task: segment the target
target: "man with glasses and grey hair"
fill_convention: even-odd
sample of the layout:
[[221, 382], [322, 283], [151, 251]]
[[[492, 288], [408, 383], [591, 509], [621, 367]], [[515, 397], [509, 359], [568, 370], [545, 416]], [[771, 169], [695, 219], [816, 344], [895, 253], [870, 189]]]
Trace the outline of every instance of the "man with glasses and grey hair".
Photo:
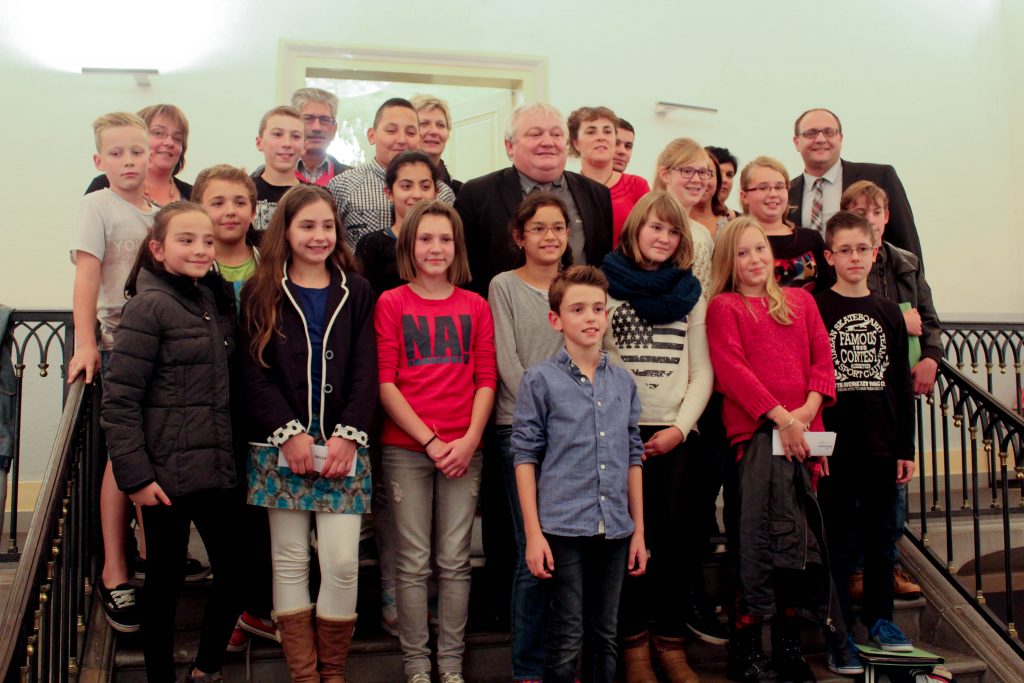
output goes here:
[[569, 247], [576, 265], [589, 264], [598, 266], [612, 247], [612, 210], [609, 190], [604, 186], [577, 173], [565, 171], [567, 155], [567, 128], [565, 120], [557, 109], [547, 103], [539, 102], [517, 108], [511, 115], [505, 136], [505, 148], [513, 166], [465, 182], [454, 204], [463, 221], [472, 276], [471, 289], [486, 297], [492, 276], [522, 265], [510, 238], [509, 221], [516, 208], [526, 195], [536, 191], [551, 191], [564, 201], [569, 211]]
[[337, 117], [338, 98], [334, 94], [319, 88], [303, 88], [295, 91], [292, 96], [292, 106], [300, 111], [305, 131], [305, 151], [298, 165], [296, 175], [305, 182], [325, 187], [332, 178], [350, 168], [326, 152], [337, 132]]
[[794, 146], [804, 160], [804, 172], [794, 178], [790, 185], [789, 202], [792, 208], [788, 218], [799, 227], [809, 227], [824, 234], [824, 227], [830, 217], [838, 211], [843, 190], [859, 180], [869, 180], [883, 189], [889, 198], [890, 218], [884, 233], [885, 240], [922, 258], [922, 250], [911, 207], [902, 183], [891, 165], [850, 162], [840, 158], [843, 138], [842, 126], [837, 115], [827, 109], [817, 108], [803, 112], [794, 123]]

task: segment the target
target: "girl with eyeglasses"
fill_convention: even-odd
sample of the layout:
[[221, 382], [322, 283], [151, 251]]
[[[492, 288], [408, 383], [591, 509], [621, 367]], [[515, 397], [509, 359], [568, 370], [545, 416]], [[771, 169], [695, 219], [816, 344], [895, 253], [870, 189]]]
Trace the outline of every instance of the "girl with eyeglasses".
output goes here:
[[554, 356], [562, 346], [562, 336], [548, 324], [548, 287], [557, 274], [571, 262], [571, 252], [567, 251], [569, 218], [568, 210], [560, 198], [550, 193], [538, 192], [526, 196], [510, 220], [510, 237], [522, 256], [523, 266], [496, 275], [490, 283], [488, 300], [494, 320], [499, 385], [496, 400], [496, 439], [502, 463], [502, 472], [511, 511], [516, 548], [516, 564], [513, 573], [511, 612], [513, 679], [527, 681], [541, 679], [544, 665], [544, 618], [546, 594], [539, 580], [530, 573], [525, 560], [526, 540], [517, 490], [511, 446], [512, 420], [520, 381], [525, 370], [534, 364]]
[[824, 242], [821, 235], [815, 230], [793, 226], [786, 217], [789, 210], [789, 176], [784, 166], [773, 157], [759, 156], [744, 167], [740, 175], [740, 197], [744, 213], [751, 216], [759, 222], [767, 234], [775, 261], [774, 275], [779, 285], [786, 287], [797, 287], [814, 292], [826, 291], [835, 281], [834, 271], [824, 258]]
[[[666, 191], [680, 203], [688, 216], [693, 208], [704, 196], [711, 181], [712, 173], [709, 167], [708, 154], [697, 142], [689, 138], [677, 138], [669, 143], [659, 156], [656, 164], [653, 191]], [[689, 221], [689, 228], [694, 250], [692, 271], [701, 284], [703, 293], [709, 292], [711, 281], [711, 261], [714, 248], [714, 241], [710, 232], [704, 225], [696, 221]]]
[[734, 216], [721, 200], [721, 191], [723, 179], [719, 162], [709, 150], [708, 155], [709, 165], [712, 175], [706, 186], [705, 193], [701, 199], [692, 209], [689, 217], [693, 220], [698, 221], [708, 229], [714, 239], [719, 231]]

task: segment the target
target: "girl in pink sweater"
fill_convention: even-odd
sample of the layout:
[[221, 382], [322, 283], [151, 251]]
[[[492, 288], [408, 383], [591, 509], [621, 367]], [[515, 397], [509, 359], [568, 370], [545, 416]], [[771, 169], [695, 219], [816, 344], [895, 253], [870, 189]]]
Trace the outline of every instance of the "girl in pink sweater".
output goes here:
[[440, 624], [437, 640], [437, 658], [441, 683], [464, 683], [461, 671], [470, 586], [470, 543], [482, 464], [481, 437], [492, 408], [497, 378], [493, 321], [485, 299], [458, 286], [470, 280], [460, 216], [444, 203], [432, 201], [416, 205], [407, 215], [397, 238], [396, 253], [399, 274], [408, 284], [382, 293], [374, 313], [378, 344], [380, 395], [387, 416], [381, 437], [383, 469], [393, 514], [399, 635], [408, 683], [429, 683], [431, 666], [428, 639], [427, 584], [431, 573], [430, 557], [433, 549], [437, 567]]
[[[840, 624], [831, 622], [832, 600], [820, 516], [811, 481], [828, 470], [824, 459], [810, 458], [805, 431], [822, 431], [821, 407], [835, 400], [835, 380], [829, 341], [813, 298], [804, 290], [779, 287], [774, 280], [772, 251], [763, 228], [755, 219], [744, 217], [731, 221], [719, 236], [713, 263], [714, 278], [707, 318], [710, 352], [718, 390], [724, 395], [723, 420], [728, 437], [735, 450], [735, 469], [727, 478], [727, 528], [738, 559], [739, 595], [726, 672], [733, 681], [764, 681], [773, 667], [784, 680], [814, 680], [801, 654], [795, 616], [798, 607], [817, 613], [828, 630], [829, 664], [842, 665], [849, 657], [848, 639]], [[772, 617], [772, 661], [768, 660], [761, 647], [761, 621]], [[778, 430], [785, 457], [772, 456], [772, 428]]]

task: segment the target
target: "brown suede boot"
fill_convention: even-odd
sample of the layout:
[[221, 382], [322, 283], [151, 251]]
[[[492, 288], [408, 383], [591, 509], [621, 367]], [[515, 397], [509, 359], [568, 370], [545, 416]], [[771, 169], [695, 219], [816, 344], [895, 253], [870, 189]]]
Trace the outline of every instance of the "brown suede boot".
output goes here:
[[671, 683], [699, 683], [699, 678], [696, 672], [689, 666], [684, 648], [682, 638], [675, 638], [656, 636], [652, 639], [660, 666]]
[[345, 669], [356, 621], [356, 614], [349, 618], [342, 618], [336, 619], [317, 616], [317, 645], [319, 656], [319, 670], [321, 683], [345, 683]]
[[623, 639], [623, 659], [625, 667], [626, 683], [659, 683], [651, 665], [649, 635], [646, 630], [640, 634]]
[[320, 678], [317, 668], [317, 658], [316, 639], [314, 635], [313, 614], [314, 606], [310, 605], [301, 609], [283, 613], [277, 611], [273, 616], [279, 632], [282, 648], [293, 683], [320, 683]]

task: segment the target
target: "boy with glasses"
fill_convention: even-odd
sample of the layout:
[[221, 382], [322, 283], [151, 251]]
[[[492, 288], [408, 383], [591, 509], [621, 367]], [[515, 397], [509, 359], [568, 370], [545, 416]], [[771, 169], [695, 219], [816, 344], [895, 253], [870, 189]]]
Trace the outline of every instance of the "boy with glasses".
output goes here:
[[855, 534], [860, 536], [864, 555], [864, 602], [860, 617], [869, 629], [869, 639], [884, 651], [911, 652], [911, 642], [893, 622], [893, 560], [891, 552], [890, 517], [898, 484], [906, 484], [913, 475], [915, 467], [913, 391], [908, 360], [908, 335], [901, 311], [895, 303], [870, 292], [867, 279], [877, 252], [875, 233], [866, 219], [852, 212], [840, 211], [826, 223], [826, 258], [835, 269], [838, 281], [831, 289], [815, 295], [831, 345], [836, 378], [837, 402], [823, 411], [824, 428], [837, 433], [833, 454], [829, 461], [829, 475], [820, 481], [818, 493], [826, 526], [832, 570], [848, 631], [852, 631], [854, 617], [848, 588]]

